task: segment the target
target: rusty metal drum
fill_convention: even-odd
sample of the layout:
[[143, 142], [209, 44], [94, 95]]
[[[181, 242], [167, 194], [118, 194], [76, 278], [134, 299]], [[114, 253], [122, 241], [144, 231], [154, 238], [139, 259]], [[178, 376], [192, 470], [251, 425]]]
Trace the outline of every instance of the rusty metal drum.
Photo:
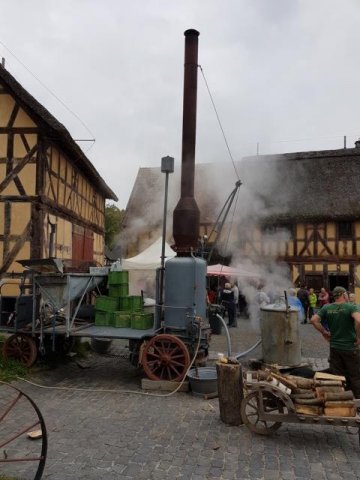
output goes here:
[[262, 342], [263, 361], [266, 363], [275, 363], [282, 366], [298, 366], [301, 362], [301, 342], [299, 330], [298, 310], [290, 306], [288, 310], [284, 304], [265, 305], [261, 309], [260, 321]]

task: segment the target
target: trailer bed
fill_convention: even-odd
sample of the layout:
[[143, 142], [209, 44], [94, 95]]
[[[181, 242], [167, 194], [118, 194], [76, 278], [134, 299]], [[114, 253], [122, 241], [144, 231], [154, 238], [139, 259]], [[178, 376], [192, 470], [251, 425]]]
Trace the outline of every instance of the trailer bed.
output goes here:
[[155, 329], [153, 328], [144, 330], [140, 330], [128, 328], [120, 328], [108, 326], [101, 326], [89, 325], [71, 332], [71, 337], [93, 337], [117, 339], [126, 339], [133, 340], [131, 339], [139, 340], [153, 336], [161, 330]]

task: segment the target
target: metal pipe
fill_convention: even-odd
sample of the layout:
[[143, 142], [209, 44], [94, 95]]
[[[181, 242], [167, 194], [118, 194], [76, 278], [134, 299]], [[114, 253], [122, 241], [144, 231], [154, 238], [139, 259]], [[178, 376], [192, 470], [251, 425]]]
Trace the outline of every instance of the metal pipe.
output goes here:
[[232, 356], [231, 355], [231, 341], [229, 331], [227, 327], [227, 325], [224, 319], [217, 313], [215, 314], [222, 323], [225, 329], [226, 338], [227, 342], [228, 352], [228, 357]]
[[181, 197], [194, 197], [194, 191], [195, 157], [196, 131], [197, 97], [197, 82], [198, 60], [198, 40], [199, 32], [193, 29], [185, 31], [185, 53], [184, 76], [183, 116], [182, 151], [182, 164]]
[[155, 300], [155, 319], [154, 326], [155, 330], [159, 329], [161, 325], [162, 315], [162, 306], [160, 303], [160, 278], [163, 272], [162, 272], [160, 267], [156, 269], [156, 279]]
[[174, 173], [174, 158], [169, 156], [162, 158], [161, 167], [161, 172], [165, 173], [165, 182], [164, 203], [163, 218], [162, 241], [161, 260], [160, 283], [160, 288], [159, 303], [162, 307], [163, 303], [163, 288], [164, 284], [165, 262], [165, 251], [166, 235], [167, 215], [168, 193], [168, 187], [169, 173]]
[[[215, 314], [222, 323], [225, 329], [228, 351], [228, 357], [231, 357], [231, 340], [228, 328], [226, 323], [224, 319], [219, 314]], [[260, 338], [254, 345], [247, 350], [246, 351], [235, 354], [235, 358], [240, 358], [246, 355], [252, 351], [261, 344], [262, 340]]]
[[164, 268], [165, 264], [165, 248], [166, 234], [167, 214], [167, 210], [168, 190], [168, 184], [169, 174], [170, 173], [166, 172], [165, 181], [165, 193], [164, 204], [163, 223], [162, 240], [161, 261], [161, 268]]
[[239, 359], [239, 358], [243, 357], [252, 351], [262, 343], [262, 339], [259, 339], [254, 345], [247, 350], [243, 352], [241, 352], [235, 355], [235, 358]]

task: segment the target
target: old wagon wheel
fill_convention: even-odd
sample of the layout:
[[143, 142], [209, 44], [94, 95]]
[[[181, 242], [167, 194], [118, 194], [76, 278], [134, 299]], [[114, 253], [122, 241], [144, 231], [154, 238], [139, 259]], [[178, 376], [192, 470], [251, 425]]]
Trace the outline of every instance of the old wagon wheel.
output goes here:
[[276, 431], [281, 426], [281, 422], [278, 422], [270, 420], [260, 420], [259, 411], [262, 399], [264, 412], [268, 414], [284, 413], [284, 404], [282, 400], [270, 392], [256, 390], [247, 395], [242, 401], [241, 406], [241, 416], [244, 423], [249, 429], [255, 433], [263, 435], [268, 435]]
[[[0, 381], [0, 465], [6, 464], [6, 474], [12, 478], [32, 478], [35, 480], [40, 480], [44, 470], [47, 451], [47, 434], [44, 420], [39, 409], [33, 400], [23, 392], [9, 384]], [[37, 440], [32, 440], [26, 436], [31, 433]]]
[[18, 361], [27, 367], [31, 367], [35, 363], [37, 356], [37, 347], [35, 342], [33, 338], [26, 334], [16, 333], [7, 338], [3, 346], [3, 355], [5, 359], [13, 359]]
[[184, 376], [190, 364], [190, 356], [187, 347], [178, 337], [167, 334], [160, 334], [150, 339], [145, 346], [142, 355], [142, 364], [145, 372], [149, 379], [154, 380], [159, 380], [180, 381]]

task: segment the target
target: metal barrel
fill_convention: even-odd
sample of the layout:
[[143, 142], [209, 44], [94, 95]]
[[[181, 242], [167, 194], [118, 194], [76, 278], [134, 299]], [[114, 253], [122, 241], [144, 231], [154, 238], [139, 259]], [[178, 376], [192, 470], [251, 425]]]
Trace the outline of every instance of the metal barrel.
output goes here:
[[299, 331], [299, 326], [298, 311], [292, 308], [286, 310], [285, 306], [278, 308], [269, 305], [261, 308], [260, 325], [261, 329], [263, 360], [266, 363], [275, 363], [284, 366], [298, 366], [301, 362], [301, 343]]

